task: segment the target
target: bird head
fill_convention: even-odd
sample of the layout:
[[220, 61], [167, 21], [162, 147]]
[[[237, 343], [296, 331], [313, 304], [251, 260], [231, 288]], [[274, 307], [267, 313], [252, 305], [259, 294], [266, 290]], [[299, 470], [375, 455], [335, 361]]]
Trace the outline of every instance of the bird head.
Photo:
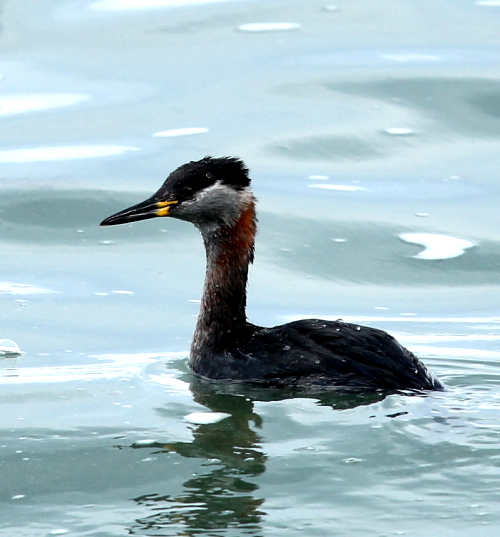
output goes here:
[[181, 166], [171, 173], [157, 192], [147, 200], [120, 211], [102, 221], [100, 226], [108, 226], [133, 222], [158, 217], [171, 217], [191, 222], [201, 229], [233, 225], [254, 200], [250, 187], [250, 181], [248, 170], [240, 159], [231, 157], [216, 158], [208, 156], [201, 160], [190, 162]]

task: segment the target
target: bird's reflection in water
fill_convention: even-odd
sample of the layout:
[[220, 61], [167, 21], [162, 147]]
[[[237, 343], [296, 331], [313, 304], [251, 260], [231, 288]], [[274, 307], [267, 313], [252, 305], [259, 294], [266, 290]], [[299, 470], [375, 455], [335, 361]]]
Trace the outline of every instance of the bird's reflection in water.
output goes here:
[[[258, 485], [251, 479], [265, 472], [266, 455], [261, 443], [261, 438], [255, 429], [259, 429], [263, 420], [254, 410], [254, 401], [272, 401], [312, 395], [221, 383], [207, 382], [197, 379], [191, 382], [191, 390], [196, 401], [214, 412], [228, 413], [228, 417], [217, 422], [197, 425], [193, 432], [193, 440], [189, 442], [163, 443], [149, 444], [145, 446], [134, 445], [135, 448], [155, 448], [155, 455], [174, 452], [184, 457], [204, 459], [206, 472], [191, 477], [183, 483], [184, 491], [181, 495], [148, 494], [137, 497], [134, 501], [151, 509], [151, 515], [136, 520], [129, 530], [132, 535], [162, 536], [171, 535], [229, 535], [234, 528], [243, 534], [256, 537], [262, 535], [263, 499], [258, 497]], [[313, 396], [317, 403], [339, 409], [352, 408], [382, 400], [387, 394], [382, 392], [362, 393], [326, 393]]]

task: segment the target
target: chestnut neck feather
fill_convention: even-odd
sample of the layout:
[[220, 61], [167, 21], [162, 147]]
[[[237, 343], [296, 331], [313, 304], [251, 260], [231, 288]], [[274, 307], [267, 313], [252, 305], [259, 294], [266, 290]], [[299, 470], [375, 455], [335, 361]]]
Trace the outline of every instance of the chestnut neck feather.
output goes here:
[[209, 231], [201, 230], [206, 250], [207, 266], [202, 300], [191, 349], [191, 362], [193, 363], [207, 355], [224, 353], [237, 345], [239, 339], [246, 331], [246, 288], [249, 264], [253, 261], [254, 245], [256, 226], [255, 205], [253, 200], [233, 225], [225, 225]]

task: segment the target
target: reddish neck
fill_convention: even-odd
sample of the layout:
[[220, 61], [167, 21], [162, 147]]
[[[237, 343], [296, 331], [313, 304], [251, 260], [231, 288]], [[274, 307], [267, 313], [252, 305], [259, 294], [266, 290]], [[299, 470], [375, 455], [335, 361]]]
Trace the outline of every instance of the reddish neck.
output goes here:
[[249, 263], [253, 262], [254, 241], [256, 228], [255, 206], [253, 200], [234, 225], [220, 227], [215, 230], [202, 231], [206, 251], [207, 265], [203, 294], [201, 305], [191, 349], [191, 363], [207, 355], [224, 353], [235, 346], [246, 327], [246, 288]]

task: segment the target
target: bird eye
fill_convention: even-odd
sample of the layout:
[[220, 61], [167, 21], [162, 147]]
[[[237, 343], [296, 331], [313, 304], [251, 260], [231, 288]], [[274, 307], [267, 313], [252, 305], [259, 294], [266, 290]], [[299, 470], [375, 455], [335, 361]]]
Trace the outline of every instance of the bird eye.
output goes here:
[[206, 178], [211, 180], [212, 178], [213, 180], [213, 176], [212, 173], [208, 172], [206, 174]]

